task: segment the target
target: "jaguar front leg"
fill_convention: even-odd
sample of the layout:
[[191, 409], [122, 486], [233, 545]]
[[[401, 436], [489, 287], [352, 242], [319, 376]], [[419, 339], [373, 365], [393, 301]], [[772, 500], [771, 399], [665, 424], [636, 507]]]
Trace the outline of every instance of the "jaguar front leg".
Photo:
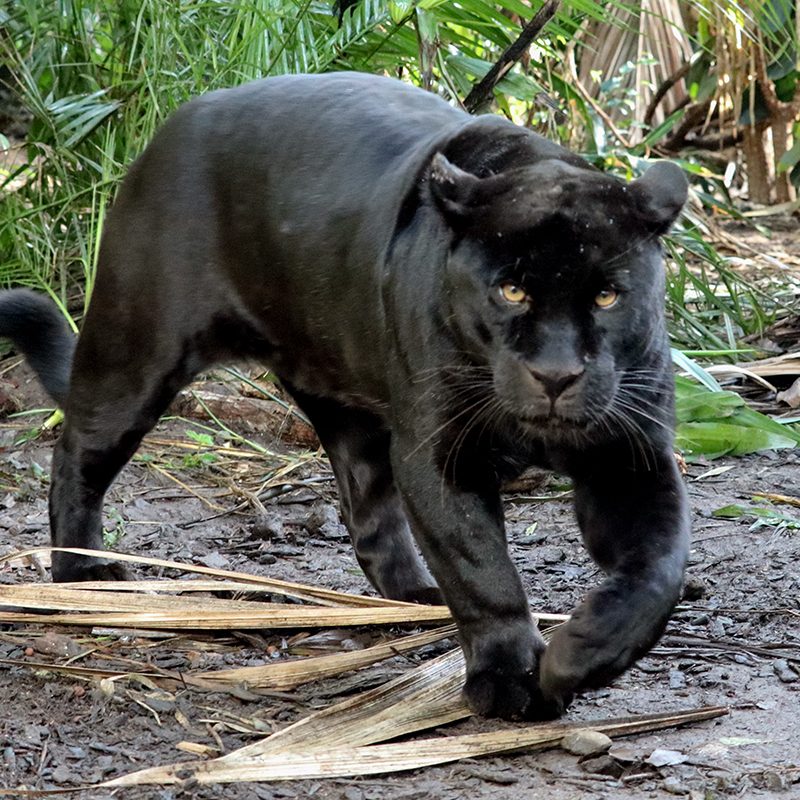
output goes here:
[[392, 444], [392, 462], [395, 478], [420, 547], [457, 624], [467, 667], [465, 697], [472, 710], [481, 715], [514, 719], [551, 717], [555, 710], [543, 701], [538, 688], [539, 659], [546, 646], [533, 623], [520, 577], [508, 554], [497, 478], [491, 472], [486, 458], [471, 457], [460, 460], [471, 465], [469, 475], [440, 467], [431, 443], [420, 444], [419, 436], [405, 435], [394, 430]]
[[567, 624], [556, 631], [541, 664], [541, 691], [549, 704], [563, 709], [577, 689], [606, 685], [648, 651], [659, 638], [680, 595], [689, 546], [690, 523], [685, 491], [671, 451], [659, 453], [650, 469], [635, 467], [625, 452], [592, 455], [592, 463], [603, 462], [602, 470], [574, 470], [576, 512], [586, 547], [607, 576], [603, 584], [589, 593]]

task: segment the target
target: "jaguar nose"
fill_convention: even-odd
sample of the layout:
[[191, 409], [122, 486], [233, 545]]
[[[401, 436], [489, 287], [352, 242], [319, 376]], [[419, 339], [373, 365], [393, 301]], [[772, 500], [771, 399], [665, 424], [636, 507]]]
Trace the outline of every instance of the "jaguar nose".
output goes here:
[[528, 364], [527, 369], [533, 377], [541, 386], [553, 402], [559, 398], [567, 389], [575, 384], [585, 372], [584, 365], [546, 367], [539, 365], [535, 366]]

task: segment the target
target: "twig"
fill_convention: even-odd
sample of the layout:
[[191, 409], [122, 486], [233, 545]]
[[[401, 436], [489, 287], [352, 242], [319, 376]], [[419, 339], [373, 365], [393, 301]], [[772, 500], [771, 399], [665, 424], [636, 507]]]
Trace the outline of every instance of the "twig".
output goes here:
[[710, 99], [692, 105], [688, 107], [682, 121], [672, 135], [660, 145], [665, 151], [674, 152], [679, 151], [686, 141], [688, 135], [697, 125], [701, 123], [708, 113], [711, 106], [712, 102]]
[[676, 71], [665, 80], [662, 83], [654, 95], [646, 110], [644, 117], [644, 125], [650, 128], [653, 117], [658, 106], [661, 101], [675, 85], [679, 81], [687, 75], [692, 65], [693, 61], [687, 61]]
[[620, 131], [611, 118], [602, 108], [586, 89], [579, 78], [573, 49], [569, 49], [568, 60], [570, 72], [573, 82], [572, 84], [587, 103], [591, 106], [593, 110], [605, 123], [620, 143], [626, 149], [630, 149], [634, 146], [629, 139]]
[[[313, 488], [313, 484], [333, 480], [327, 476], [319, 476], [292, 483], [283, 483], [269, 488], [262, 492], [256, 493], [255, 496], [259, 502], [267, 501], [302, 488]], [[185, 529], [245, 510], [251, 503], [248, 499], [231, 507], [209, 516], [199, 518], [176, 524], [178, 528]]]
[[[781, 658], [794, 663], [800, 663], [800, 656], [787, 652], [765, 647], [764, 643], [756, 644], [719, 639], [707, 639], [691, 636], [685, 635], [667, 635], [661, 641], [660, 646], [664, 648], [670, 648], [674, 647], [691, 649], [696, 648], [704, 648], [729, 652], [743, 652], [767, 658]], [[786, 642], [776, 646], [787, 647]]]
[[192, 489], [185, 483], [165, 469], [153, 463], [149, 463], [150, 468], [177, 484], [186, 492], [192, 495], [198, 499], [212, 510], [218, 510], [222, 507], [209, 500], [198, 492]]
[[766, 499], [774, 503], [790, 505], [791, 506], [800, 508], [800, 498], [774, 493], [759, 493], [753, 497]]
[[473, 87], [465, 99], [463, 104], [468, 112], [474, 113], [491, 99], [495, 86], [524, 54], [538, 34], [555, 14], [560, 4], [560, 0], [548, 0], [524, 27], [519, 37], [503, 52], [498, 60], [479, 83]]

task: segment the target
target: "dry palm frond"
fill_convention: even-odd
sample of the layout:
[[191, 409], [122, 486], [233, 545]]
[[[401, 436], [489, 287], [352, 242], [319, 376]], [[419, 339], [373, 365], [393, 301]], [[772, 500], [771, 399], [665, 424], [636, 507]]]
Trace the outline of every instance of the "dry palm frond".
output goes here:
[[[451, 612], [444, 606], [418, 606], [404, 605], [363, 608], [345, 607], [322, 607], [245, 603], [223, 600], [207, 600], [204, 608], [198, 608], [196, 601], [184, 606], [184, 598], [171, 598], [170, 608], [161, 610], [88, 613], [42, 614], [22, 612], [0, 612], [0, 622], [17, 623], [29, 622], [53, 625], [70, 625], [179, 630], [229, 630], [336, 627], [352, 625], [377, 625], [449, 621]], [[49, 591], [34, 593], [26, 599], [20, 590], [29, 587], [0, 587], [0, 606], [7, 605], [40, 608], [65, 604], [49, 600], [56, 593]], [[118, 596], [123, 607], [132, 595], [125, 593]], [[97, 597], [109, 596], [107, 592], [94, 592]], [[251, 608], [240, 608], [244, 604]]]
[[767, 378], [778, 377], [795, 377], [800, 376], [800, 352], [794, 352], [750, 362], [745, 362], [733, 365], [729, 364], [718, 364], [705, 367], [706, 371], [715, 376], [724, 379], [747, 379], [778, 395], [778, 400], [782, 400], [793, 407], [797, 405], [793, 400], [793, 395], [787, 392], [778, 393], [778, 390]]
[[747, 362], [737, 365], [741, 368], [745, 369], [754, 374], [761, 376], [775, 376], [779, 375], [794, 376], [800, 375], [800, 352], [793, 352], [752, 362]]
[[378, 687], [342, 701], [308, 716], [260, 741], [226, 755], [222, 759], [253, 758], [281, 752], [355, 747], [384, 741], [471, 716], [461, 696], [465, 673], [463, 654], [460, 650], [452, 650]]
[[[142, 770], [101, 784], [107, 788], [145, 784], [178, 783], [188, 778], [203, 783], [363, 775], [400, 771], [482, 755], [555, 746], [566, 733], [587, 724], [543, 724], [472, 735], [433, 738], [401, 743], [385, 742], [470, 716], [461, 694], [465, 673], [463, 652], [453, 650], [380, 686], [315, 713], [262, 740], [214, 760], [176, 764]], [[448, 617], [447, 608], [385, 602], [366, 607], [354, 604], [354, 596], [208, 568], [190, 568], [203, 575], [222, 577], [221, 581], [152, 581], [95, 588], [80, 584], [0, 586], [0, 605], [74, 612], [54, 615], [0, 612], [0, 620], [137, 627], [200, 628], [299, 627], [443, 619]], [[70, 665], [34, 664], [42, 669], [66, 671], [85, 679], [133, 677], [151, 687], [167, 679], [202, 688], [222, 689], [243, 683], [259, 688], [288, 689], [304, 682], [349, 671], [453, 635], [453, 625], [352, 652], [255, 667], [178, 675], [157, 669], [121, 672]], [[594, 722], [589, 726], [615, 736], [717, 717], [724, 709], [702, 709], [686, 713]], [[197, 597], [195, 590], [227, 589], [292, 595], [318, 603], [313, 606], [271, 604]], [[121, 559], [179, 569], [185, 566], [171, 562], [125, 556]], [[187, 741], [182, 749], [195, 755], [214, 753]], [[560, 615], [540, 615], [559, 622], [566, 618]]]
[[[623, 79], [624, 87], [635, 89], [635, 107], [630, 115], [632, 119], [639, 122], [645, 121], [646, 113], [656, 91], [681, 69], [692, 57], [692, 47], [685, 31], [678, 0], [648, 0], [637, 7], [610, 4], [608, 11], [615, 18], [610, 21], [592, 21], [582, 36], [583, 47], [580, 59], [579, 81], [591, 96], [597, 98], [600, 91], [600, 84], [592, 78], [593, 74], [600, 74], [603, 80], [619, 75], [622, 68], [629, 63], [636, 66]], [[666, 114], [660, 105], [653, 115], [654, 124], [659, 124], [673, 110], [686, 101], [687, 93], [683, 81], [678, 81], [665, 95]], [[611, 109], [612, 118], [618, 118], [617, 112]]]
[[397, 655], [411, 651], [456, 635], [455, 626], [444, 626], [428, 632], [414, 634], [387, 642], [383, 642], [361, 650], [314, 657], [285, 662], [270, 663], [263, 665], [194, 673], [187, 676], [192, 680], [200, 680], [208, 685], [225, 684], [244, 684], [249, 688], [284, 690], [291, 689], [307, 682], [337, 675], [347, 671], [358, 669]]
[[283, 691], [295, 688], [305, 683], [338, 675], [365, 667], [389, 658], [416, 650], [430, 644], [455, 636], [455, 626], [443, 626], [430, 631], [404, 636], [352, 652], [342, 652], [328, 655], [302, 658], [290, 661], [270, 662], [262, 665], [220, 670], [175, 673], [169, 670], [154, 669], [152, 664], [142, 663], [126, 670], [98, 668], [30, 660], [0, 659], [0, 664], [67, 675], [78, 678], [94, 679], [146, 677], [157, 682], [166, 680], [172, 685], [189, 685], [208, 690], [217, 691], [244, 685], [249, 689], [267, 689]]
[[406, 742], [350, 748], [335, 748], [301, 752], [296, 750], [275, 753], [257, 758], [233, 759], [234, 754], [207, 762], [192, 762], [144, 770], [117, 778], [100, 785], [106, 788], [152, 784], [176, 784], [189, 780], [207, 784], [255, 781], [300, 779], [370, 775], [397, 772], [446, 763], [462, 759], [523, 750], [530, 751], [557, 746], [567, 733], [583, 729], [599, 731], [613, 738], [620, 736], [651, 731], [716, 718], [728, 712], [722, 707], [707, 707], [684, 712], [594, 721], [587, 723], [560, 723], [540, 724], [478, 734], [431, 738]]
[[[224, 570], [170, 561], [161, 559], [136, 556], [121, 553], [75, 548], [58, 548], [42, 547], [9, 554], [0, 557], [0, 564], [55, 551], [94, 556], [105, 559], [110, 558], [122, 562], [172, 569], [187, 573], [197, 574], [250, 584], [275, 594], [292, 597], [321, 605], [374, 607], [379, 606], [402, 606], [419, 607], [414, 604], [340, 592], [319, 587], [273, 579], [230, 570]], [[132, 584], [126, 581], [127, 587]], [[62, 587], [70, 584], [61, 584]]]

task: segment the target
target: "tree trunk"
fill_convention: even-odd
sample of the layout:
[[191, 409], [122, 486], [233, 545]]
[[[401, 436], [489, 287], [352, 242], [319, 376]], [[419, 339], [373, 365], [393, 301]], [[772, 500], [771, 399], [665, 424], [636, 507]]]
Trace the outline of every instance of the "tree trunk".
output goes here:
[[793, 200], [794, 190], [790, 178], [789, 171], [779, 171], [779, 161], [790, 149], [790, 144], [788, 132], [790, 123], [782, 113], [771, 124], [775, 174], [776, 203], [785, 203]]
[[744, 128], [744, 150], [749, 188], [749, 198], [751, 202], [768, 205], [770, 201], [770, 186], [768, 160], [765, 148], [764, 134], [766, 126], [764, 122], [759, 122]]

